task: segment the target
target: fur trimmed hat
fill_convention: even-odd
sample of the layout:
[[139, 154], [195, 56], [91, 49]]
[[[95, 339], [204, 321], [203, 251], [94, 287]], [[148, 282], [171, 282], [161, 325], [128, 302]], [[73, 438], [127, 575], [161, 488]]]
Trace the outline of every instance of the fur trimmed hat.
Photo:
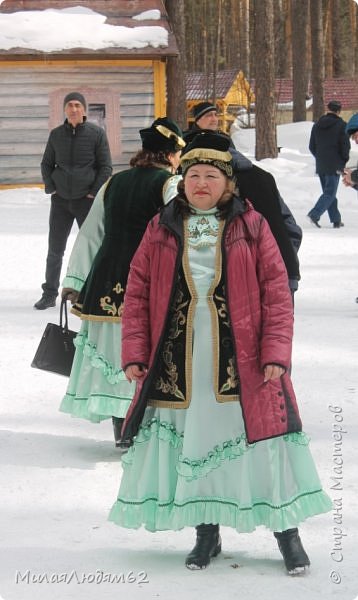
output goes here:
[[65, 108], [66, 104], [72, 100], [76, 100], [81, 103], [84, 107], [85, 109], [87, 108], [86, 103], [86, 101], [84, 97], [81, 93], [77, 92], [71, 92], [66, 95], [64, 99], [64, 106]]
[[197, 122], [201, 117], [209, 112], [213, 111], [217, 112], [217, 108], [214, 104], [207, 102], [203, 102], [198, 104], [193, 108], [193, 114], [195, 122]]
[[354, 134], [354, 133], [358, 131], [358, 113], [356, 113], [352, 115], [348, 122], [346, 126], [346, 133], [350, 136]]
[[139, 131], [142, 142], [142, 148], [154, 152], [158, 152], [162, 151], [175, 153], [184, 148], [185, 142], [182, 137], [182, 132], [178, 125], [174, 121], [167, 117], [163, 117], [155, 120], [149, 128], [146, 128]]
[[191, 166], [198, 164], [208, 164], [214, 166], [223, 172], [229, 178], [233, 178], [233, 165], [232, 156], [229, 151], [230, 139], [226, 136], [212, 132], [205, 131], [196, 135], [186, 148], [181, 158], [181, 164], [183, 176]]
[[327, 106], [329, 110], [336, 113], [341, 111], [342, 107], [341, 102], [340, 102], [337, 100], [332, 100], [328, 102]]

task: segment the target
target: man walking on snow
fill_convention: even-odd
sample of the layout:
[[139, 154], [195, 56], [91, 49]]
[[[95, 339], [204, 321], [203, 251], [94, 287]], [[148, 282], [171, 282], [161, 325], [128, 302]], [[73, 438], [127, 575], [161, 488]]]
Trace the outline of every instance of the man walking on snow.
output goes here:
[[315, 158], [316, 162], [316, 172], [320, 179], [322, 189], [322, 193], [317, 202], [307, 215], [312, 224], [320, 228], [319, 220], [323, 213], [327, 210], [331, 222], [334, 228], [339, 228], [343, 226], [340, 213], [338, 209], [338, 201], [336, 196], [340, 174], [343, 170], [349, 158], [350, 142], [345, 130], [346, 124], [344, 120], [339, 116], [342, 107], [340, 101], [332, 100], [327, 105], [328, 111], [313, 125], [310, 138], [309, 149]]

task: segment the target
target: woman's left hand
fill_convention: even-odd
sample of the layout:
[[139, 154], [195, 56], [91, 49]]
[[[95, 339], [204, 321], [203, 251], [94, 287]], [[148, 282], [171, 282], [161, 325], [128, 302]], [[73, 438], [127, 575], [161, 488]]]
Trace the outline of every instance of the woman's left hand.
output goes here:
[[147, 369], [141, 365], [132, 364], [126, 368], [125, 373], [127, 379], [130, 383], [133, 381], [140, 381], [144, 377], [147, 372]]
[[285, 372], [284, 368], [277, 365], [266, 365], [264, 369], [264, 382], [277, 379], [282, 376]]

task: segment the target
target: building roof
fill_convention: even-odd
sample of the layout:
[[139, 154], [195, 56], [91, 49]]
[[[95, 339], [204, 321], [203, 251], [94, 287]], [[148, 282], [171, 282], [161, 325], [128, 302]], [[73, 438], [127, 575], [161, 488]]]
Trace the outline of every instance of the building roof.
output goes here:
[[[208, 80], [206, 73], [195, 72], [187, 74], [186, 83], [186, 95], [187, 100], [200, 100], [213, 97], [213, 74], [210, 75]], [[218, 72], [216, 76], [215, 89], [215, 95], [217, 99], [226, 97], [239, 71], [233, 69], [231, 70], [223, 70]]]
[[[342, 104], [342, 110], [358, 110], [358, 79], [349, 79], [337, 78], [335, 79], [329, 79], [325, 80], [323, 85], [324, 91], [324, 101], [326, 105], [330, 100], [335, 99], [339, 100]], [[292, 103], [293, 99], [293, 83], [292, 79], [276, 79], [276, 93], [277, 103], [281, 104]], [[307, 98], [312, 98], [312, 86], [310, 82], [307, 92]], [[255, 89], [255, 80], [251, 80], [250, 83], [254, 91]]]
[[[20, 46], [8, 49], [0, 49], [0, 59], [4, 60], [25, 59], [34, 59], [46, 53], [46, 57], [57, 58], [66, 58], [70, 57], [93, 59], [99, 55], [103, 58], [112, 59], [117, 58], [121, 59], [146, 58], [159, 58], [163, 56], [176, 56], [178, 52], [176, 43], [162, 0], [25, 0], [4, 0], [0, 5], [0, 13], [9, 14], [26, 11], [37, 11], [69, 9], [75, 7], [80, 7], [106, 16], [106, 25], [130, 28], [143, 27], [152, 28], [161, 28], [167, 32], [167, 45], [146, 44], [141, 47], [131, 47], [111, 44], [111, 47], [98, 49], [84, 47], [78, 48], [66, 48], [54, 51], [44, 51]], [[153, 18], [153, 13], [144, 14], [148, 11], [157, 11], [158, 18]], [[135, 18], [141, 15], [140, 21]], [[17, 39], [21, 39], [20, 31]]]
[[358, 110], [358, 79], [345, 79], [341, 78], [339, 79], [327, 79], [324, 83], [324, 100], [326, 104], [331, 100], [335, 99], [340, 101], [342, 105], [342, 110]]

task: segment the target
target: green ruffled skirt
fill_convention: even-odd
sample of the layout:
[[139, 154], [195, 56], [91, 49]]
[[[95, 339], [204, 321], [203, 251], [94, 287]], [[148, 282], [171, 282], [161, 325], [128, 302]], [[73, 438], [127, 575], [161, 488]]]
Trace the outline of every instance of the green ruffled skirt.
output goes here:
[[121, 323], [97, 322], [83, 320], [80, 331], [74, 341], [76, 349], [68, 387], [60, 406], [62, 412], [97, 423], [112, 416], [123, 418], [126, 414], [135, 390], [135, 385], [128, 382], [121, 367]]
[[[213, 354], [209, 348], [215, 341], [212, 332], [211, 318], [206, 295], [212, 279], [214, 259], [214, 250], [200, 248], [200, 263], [197, 268], [191, 255], [191, 267], [198, 294], [193, 326], [192, 387], [191, 403], [187, 409], [175, 409], [147, 407], [140, 430], [127, 454], [122, 457], [123, 474], [118, 496], [109, 516], [110, 520], [123, 527], [136, 528], [143, 526], [150, 531], [171, 530], [207, 523], [229, 526], [241, 532], [250, 532], [261, 524], [274, 531], [282, 531], [295, 526], [308, 517], [331, 510], [332, 503], [322, 488], [308, 445], [308, 438], [301, 432], [247, 445], [240, 400], [217, 403], [213, 390]], [[205, 271], [205, 258], [208, 266]]]
[[[128, 453], [122, 457], [123, 475], [118, 497], [108, 518], [120, 526], [136, 529], [143, 525], [148, 531], [175, 530], [204, 523], [218, 523], [224, 526], [229, 526], [241, 532], [250, 532], [260, 525], [264, 525], [273, 531], [281, 531], [295, 526], [308, 517], [329, 511], [332, 506], [330, 499], [322, 489], [308, 446], [308, 439], [304, 433], [292, 434], [247, 446], [244, 434], [213, 440], [205, 454], [200, 454], [199, 448], [212, 432], [207, 430], [205, 415], [196, 440], [188, 439], [185, 424], [186, 411], [176, 411], [147, 409], [145, 422]], [[172, 412], [174, 418], [169, 420], [165, 412]]]

